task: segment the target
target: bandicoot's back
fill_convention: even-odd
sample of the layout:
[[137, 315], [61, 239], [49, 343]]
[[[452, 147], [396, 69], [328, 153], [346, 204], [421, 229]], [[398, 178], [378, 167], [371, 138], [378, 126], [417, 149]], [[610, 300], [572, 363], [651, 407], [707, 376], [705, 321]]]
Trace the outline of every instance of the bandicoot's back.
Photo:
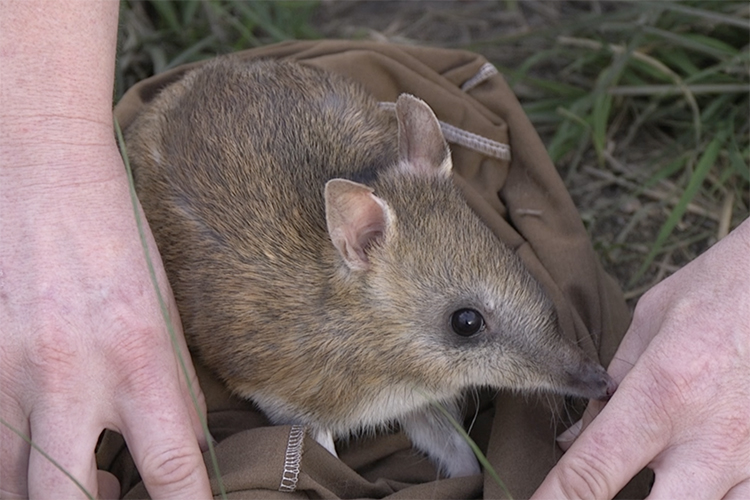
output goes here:
[[191, 348], [235, 393], [254, 400], [274, 422], [308, 424], [317, 440], [334, 452], [332, 438], [398, 420], [417, 446], [434, 458], [449, 476], [479, 472], [471, 450], [439, 412], [431, 409], [430, 400], [440, 401], [456, 415], [462, 390], [475, 386], [547, 389], [585, 397], [606, 398], [615, 388], [604, 371], [561, 337], [552, 305], [516, 257], [473, 214], [453, 184], [450, 155], [436, 118], [425, 102], [402, 94], [394, 111], [382, 108], [355, 84], [330, 73], [288, 62], [267, 61], [248, 64], [226, 58], [207, 64], [166, 89], [129, 129], [127, 140], [140, 197], [165, 262]]

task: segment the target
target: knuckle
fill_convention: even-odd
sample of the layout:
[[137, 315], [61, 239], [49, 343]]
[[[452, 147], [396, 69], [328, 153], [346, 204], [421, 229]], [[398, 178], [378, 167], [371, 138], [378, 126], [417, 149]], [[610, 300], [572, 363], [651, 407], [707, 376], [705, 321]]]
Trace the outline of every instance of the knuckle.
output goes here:
[[25, 359], [27, 363], [27, 373], [31, 374], [35, 386], [54, 393], [74, 383], [81, 366], [81, 351], [78, 339], [65, 328], [61, 328], [59, 325], [48, 325], [29, 336], [24, 352]]
[[168, 338], [162, 338], [162, 332], [157, 328], [145, 327], [130, 331], [129, 335], [119, 341], [112, 349], [110, 355], [111, 363], [119, 369], [118, 391], [128, 398], [139, 397], [153, 388], [164, 388], [168, 390], [176, 385], [178, 371], [175, 354], [171, 343]]
[[747, 417], [747, 413], [740, 410], [737, 413], [729, 412], [723, 415], [717, 415], [717, 418], [712, 427], [716, 430], [712, 433], [712, 446], [707, 451], [706, 455], [710, 455], [710, 460], [714, 463], [723, 463], [721, 462], [750, 464], [750, 422]]
[[200, 453], [188, 446], [176, 447], [169, 446], [161, 448], [152, 447], [145, 455], [141, 464], [140, 471], [144, 483], [150, 488], [154, 487], [161, 489], [168, 488], [176, 491], [187, 490], [198, 483], [200, 473], [204, 465]]
[[647, 402], [649, 410], [658, 411], [660, 417], [681, 412], [695, 413], [711, 396], [718, 396], [717, 375], [722, 369], [719, 362], [714, 357], [715, 353], [696, 344], [687, 347], [678, 345], [680, 339], [672, 337], [658, 343], [641, 357], [641, 375], [640, 384], [634, 388], [641, 393], [641, 399]]
[[73, 335], [71, 335], [68, 329], [55, 324], [48, 324], [35, 332], [35, 334], [30, 336], [27, 354], [29, 361], [35, 365], [42, 368], [52, 365], [68, 365], [73, 364], [78, 357], [78, 348]]
[[580, 454], [575, 458], [559, 469], [560, 488], [564, 498], [585, 500], [592, 499], [610, 498], [614, 495], [607, 481], [608, 474], [606, 464], [594, 454]]
[[122, 334], [118, 336], [117, 341], [110, 347], [112, 359], [121, 364], [129, 364], [134, 361], [149, 360], [159, 353], [163, 343], [159, 337], [161, 332], [157, 328], [150, 325], [129, 325], [126, 327], [121, 327]]
[[142, 359], [152, 359], [158, 357], [164, 352], [173, 350], [169, 332], [163, 318], [159, 315], [155, 316], [142, 314], [130, 311], [126, 313], [121, 313], [116, 316], [114, 329], [118, 334], [113, 335], [113, 341], [110, 347], [111, 354], [118, 362], [129, 363], [135, 358]]

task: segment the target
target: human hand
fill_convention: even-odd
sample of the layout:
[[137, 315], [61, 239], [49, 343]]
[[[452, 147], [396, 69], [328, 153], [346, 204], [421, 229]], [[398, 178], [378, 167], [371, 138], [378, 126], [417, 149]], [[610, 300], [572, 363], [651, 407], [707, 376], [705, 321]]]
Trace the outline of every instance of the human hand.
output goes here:
[[[147, 242], [177, 335], [177, 346], [171, 346], [138, 235], [124, 167], [112, 135], [112, 93], [119, 3], [94, 0], [0, 0], [0, 239], [0, 415], [4, 422], [28, 436], [95, 496], [116, 497], [118, 486], [111, 475], [97, 474], [93, 450], [104, 427], [122, 432], [152, 497], [209, 498], [210, 490], [199, 447], [206, 443], [197, 416], [205, 407], [186, 349], [174, 303], [152, 236], [147, 232]], [[5, 425], [0, 422], [0, 497], [83, 498], [81, 489]], [[187, 395], [186, 380], [176, 362], [175, 352], [181, 352], [187, 363], [187, 375], [198, 395], [198, 412]]]
[[[13, 169], [3, 170], [0, 180], [0, 329], [0, 414], [5, 421], [28, 436], [95, 496], [116, 497], [118, 487], [111, 477], [97, 475], [94, 451], [100, 432], [107, 427], [123, 434], [151, 496], [159, 498], [210, 498], [210, 489], [200, 449], [207, 444], [160, 310], [139, 239], [122, 162], [113, 143], [80, 157], [83, 163], [111, 165], [112, 177], [75, 182], [44, 181], [17, 178]], [[0, 425], [0, 497], [83, 498], [83, 492], [52, 464], [4, 425]], [[162, 293], [166, 298], [177, 336], [177, 347], [186, 362], [190, 381], [198, 396], [199, 410], [205, 414], [205, 406], [181, 331], [176, 309], [153, 239], [147, 229], [148, 242]], [[58, 172], [73, 172], [75, 165], [56, 165]]]
[[560, 438], [575, 441], [535, 493], [533, 498], [611, 499], [645, 465], [655, 471], [655, 481], [649, 498], [750, 499], [750, 220], [746, 220], [740, 227], [690, 264], [649, 291], [638, 303], [633, 322], [608, 370], [621, 385], [607, 405], [591, 404], [585, 419]]

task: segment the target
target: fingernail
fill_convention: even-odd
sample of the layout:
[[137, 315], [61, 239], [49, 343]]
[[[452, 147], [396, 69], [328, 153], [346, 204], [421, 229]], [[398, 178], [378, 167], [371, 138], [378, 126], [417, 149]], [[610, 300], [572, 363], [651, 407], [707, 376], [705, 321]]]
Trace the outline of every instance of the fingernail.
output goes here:
[[559, 443], [570, 443], [574, 441], [578, 437], [581, 432], [583, 422], [580, 420], [575, 423], [569, 428], [558, 436], [555, 440]]

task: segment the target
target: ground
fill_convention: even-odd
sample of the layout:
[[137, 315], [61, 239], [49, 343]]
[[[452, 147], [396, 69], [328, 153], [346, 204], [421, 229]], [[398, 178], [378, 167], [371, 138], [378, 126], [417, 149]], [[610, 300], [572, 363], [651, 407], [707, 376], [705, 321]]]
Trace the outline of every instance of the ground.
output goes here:
[[620, 281], [632, 307], [643, 292], [697, 256], [747, 217], [750, 204], [750, 112], [749, 5], [745, 2], [722, 1], [637, 2], [538, 0], [480, 0], [402, 1], [323, 0], [319, 2], [165, 1], [131, 0], [122, 3], [118, 76], [118, 94], [137, 80], [181, 63], [290, 38], [355, 38], [466, 49], [483, 54], [500, 69], [520, 99], [570, 191], [605, 268]]
[[[649, 178], [644, 172], [660, 159], [660, 153], [671, 138], [630, 132], [623, 123], [622, 130], [609, 132], [603, 163], [599, 162], [595, 151], [590, 147], [581, 152], [571, 151], [556, 162], [607, 270], [623, 285], [631, 306], [645, 290], [684, 265], [716, 241], [722, 216], [727, 218], [717, 200], [699, 196], [691, 202], [676, 228], [676, 238], [639, 279], [632, 281], [649, 252], [672, 208], [679, 200], [682, 188], [666, 178], [648, 189], [638, 192], [638, 178]], [[498, 2], [463, 0], [423, 1], [324, 1], [313, 18], [313, 24], [325, 37], [358, 38], [471, 49], [482, 54], [499, 67], [518, 68], [540, 51], [549, 50], [551, 40], [577, 28], [567, 28], [586, 16], [615, 13], [624, 6], [613, 2], [522, 1], [518, 2]], [[520, 81], [514, 87], [522, 103], [533, 103], [541, 94]], [[548, 62], [536, 69], [535, 77], [553, 79], [560, 66]], [[745, 204], [737, 207], [729, 217], [732, 228], [747, 215], [747, 194], [745, 190]], [[539, 124], [538, 130], [547, 143], [553, 138], [555, 125]], [[727, 198], [736, 196], [730, 189], [717, 199], [726, 202]], [[591, 85], [590, 81], [583, 80], [581, 85]]]

